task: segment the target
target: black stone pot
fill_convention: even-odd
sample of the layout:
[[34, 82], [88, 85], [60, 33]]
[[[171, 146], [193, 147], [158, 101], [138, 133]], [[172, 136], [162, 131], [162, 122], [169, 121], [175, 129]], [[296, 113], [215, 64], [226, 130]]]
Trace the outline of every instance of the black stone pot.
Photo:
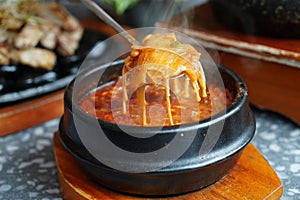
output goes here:
[[[104, 186], [120, 192], [145, 196], [166, 196], [180, 194], [198, 190], [214, 183], [223, 177], [234, 167], [244, 148], [251, 140], [255, 131], [255, 120], [249, 107], [248, 102], [247, 89], [242, 79], [236, 74], [230, 70], [224, 67], [219, 67], [225, 86], [231, 91], [235, 98], [233, 103], [228, 108], [226, 113], [217, 114], [210, 119], [205, 120], [180, 126], [176, 126], [164, 127], [159, 131], [154, 127], [120, 126], [95, 118], [81, 110], [78, 105], [78, 101], [88, 92], [99, 85], [106, 83], [114, 79], [121, 74], [122, 62], [116, 62], [111, 65], [98, 66], [91, 69], [85, 70], [78, 77], [76, 81], [76, 93], [74, 93], [75, 80], [67, 87], [64, 100], [65, 106], [64, 115], [59, 126], [60, 134], [60, 138], [65, 147], [75, 158], [83, 168], [95, 181]], [[173, 141], [179, 138], [178, 149], [185, 144], [187, 140], [191, 140], [188, 146], [179, 158], [170, 163], [170, 165], [150, 171], [140, 172], [132, 172], [113, 168], [106, 165], [106, 160], [123, 166], [123, 169], [137, 168], [139, 169], [159, 166], [163, 162], [153, 159], [151, 162], [131, 160], [121, 156], [116, 159], [109, 154], [110, 149], [104, 149], [109, 153], [103, 157], [103, 162], [96, 159], [86, 148], [86, 138], [90, 138], [89, 143], [101, 143], [102, 141], [96, 141], [97, 133], [100, 125], [106, 136], [113, 144], [126, 151], [140, 154], [155, 151], [162, 148]], [[210, 141], [217, 130], [223, 126], [216, 142], [211, 143]], [[99, 74], [99, 72], [104, 72], [103, 77], [100, 81], [92, 82]], [[208, 152], [201, 151], [204, 145], [205, 146], [213, 145]], [[78, 135], [78, 131], [84, 132], [84, 138]], [[140, 137], [138, 138], [128, 134], [128, 131]], [[151, 137], [144, 138], [150, 134], [156, 134]], [[126, 128], [126, 134], [121, 128]], [[169, 152], [171, 156], [173, 151]], [[179, 133], [180, 137], [176, 137]]]
[[226, 26], [245, 33], [253, 35], [258, 35], [270, 37], [300, 38], [300, 1], [296, 0], [209, 0], [212, 7], [214, 14], [219, 21]]

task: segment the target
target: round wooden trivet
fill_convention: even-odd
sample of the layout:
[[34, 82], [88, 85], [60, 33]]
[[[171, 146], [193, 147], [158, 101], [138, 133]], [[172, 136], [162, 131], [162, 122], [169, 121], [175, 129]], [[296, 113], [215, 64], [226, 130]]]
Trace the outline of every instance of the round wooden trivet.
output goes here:
[[[240, 159], [237, 164], [227, 176], [211, 186], [201, 190], [191, 193], [174, 197], [159, 198], [165, 200], [184, 200], [213, 199], [252, 199], [256, 200], [265, 199], [279, 199], [282, 194], [283, 190], [281, 182], [272, 168], [256, 148], [250, 143], [244, 150]], [[77, 200], [95, 199], [104, 200], [127, 200], [131, 199], [142, 200], [149, 200], [152, 198], [144, 198], [121, 194], [102, 187], [98, 184], [92, 181], [84, 172], [70, 153], [65, 150], [60, 141], [57, 133], [55, 133], [54, 140], [54, 150], [61, 191], [64, 199]]]

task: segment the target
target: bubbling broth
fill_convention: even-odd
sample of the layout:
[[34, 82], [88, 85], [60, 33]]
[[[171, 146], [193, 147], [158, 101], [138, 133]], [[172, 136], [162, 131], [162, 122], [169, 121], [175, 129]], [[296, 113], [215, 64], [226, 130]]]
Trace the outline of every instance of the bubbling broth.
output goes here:
[[123, 92], [122, 85], [112, 82], [109, 84], [101, 87], [85, 96], [80, 103], [80, 107], [86, 112], [95, 117], [110, 122], [120, 124], [140, 126], [169, 126], [189, 123], [194, 122], [208, 118], [214, 114], [223, 110], [232, 103], [233, 97], [228, 89], [222, 89], [214, 85], [208, 85], [207, 98], [203, 99], [200, 101], [191, 101], [191, 96], [194, 98], [195, 94], [185, 97], [183, 90], [180, 95], [172, 93], [171, 98], [171, 113], [173, 117], [173, 123], [171, 123], [167, 113], [167, 104], [165, 96], [165, 87], [152, 85], [146, 87], [146, 120], [146, 125], [143, 122], [141, 104], [138, 103], [137, 92], [133, 93], [128, 102], [128, 109], [126, 113], [123, 112], [123, 98], [122, 100]]
[[121, 77], [113, 83], [99, 87], [96, 91], [92, 92], [85, 97], [80, 104], [81, 108], [90, 114], [100, 119], [115, 123], [121, 124], [143, 126], [169, 126], [189, 123], [201, 120], [207, 118], [224, 109], [231, 103], [233, 98], [229, 92], [213, 84], [207, 85], [204, 72], [200, 60], [200, 53], [192, 45], [181, 43], [177, 40], [175, 33], [167, 34], [151, 34], [146, 36], [141, 45], [133, 45], [129, 56], [125, 58]]

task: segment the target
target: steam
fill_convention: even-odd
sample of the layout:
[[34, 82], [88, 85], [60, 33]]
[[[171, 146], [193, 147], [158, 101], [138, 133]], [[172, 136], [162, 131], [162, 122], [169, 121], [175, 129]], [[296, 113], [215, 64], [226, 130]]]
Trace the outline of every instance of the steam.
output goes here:
[[175, 22], [173, 18], [174, 16], [178, 15], [181, 17], [177, 17], [176, 20], [176, 24], [179, 25], [184, 28], [189, 28], [189, 24], [190, 20], [194, 17], [194, 7], [199, 6], [207, 2], [207, 0], [174, 0], [169, 3], [169, 7], [164, 11], [163, 10], [164, 14], [162, 17], [161, 21], [165, 21], [164, 22], [173, 24]]
[[[164, 8], [157, 8], [156, 12], [162, 13], [161, 18], [156, 20], [156, 27], [174, 29], [180, 32], [182, 32], [193, 38], [197, 41], [195, 45], [200, 44], [204, 47], [206, 47], [205, 50], [208, 51], [209, 55], [215, 63], [219, 63], [220, 59], [218, 51], [214, 50], [214, 48], [210, 48], [206, 41], [203, 41], [196, 36], [190, 33], [189, 28], [194, 29], [198, 27], [192, 27], [193, 20], [198, 20], [195, 17], [196, 8], [203, 5], [209, 1], [207, 0], [172, 0], [170, 1], [165, 1], [168, 5]], [[149, 9], [154, 9], [155, 4], [161, 1], [150, 1], [152, 2]], [[162, 27], [161, 24], [165, 24]], [[204, 57], [207, 55], [203, 56]]]

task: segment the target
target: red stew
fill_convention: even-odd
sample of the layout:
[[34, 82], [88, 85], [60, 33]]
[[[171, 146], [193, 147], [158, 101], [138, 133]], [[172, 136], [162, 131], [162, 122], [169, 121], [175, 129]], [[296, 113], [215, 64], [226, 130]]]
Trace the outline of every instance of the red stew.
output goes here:
[[[124, 114], [122, 111], [123, 99], [122, 86], [117, 86], [115, 82], [101, 87], [85, 96], [80, 103], [80, 107], [87, 113], [100, 119], [114, 123], [139, 126], [143, 126], [142, 118], [141, 107], [137, 102], [136, 93], [133, 93], [128, 103], [128, 111]], [[232, 103], [233, 97], [228, 89], [223, 90], [219, 87], [212, 85], [208, 85], [208, 97], [199, 102], [186, 99], [181, 96], [171, 95], [171, 109], [174, 125], [184, 124], [194, 122], [208, 118], [214, 114], [223, 110]], [[171, 126], [167, 113], [167, 106], [164, 87], [150, 86], [146, 90], [146, 102], [147, 126]]]

